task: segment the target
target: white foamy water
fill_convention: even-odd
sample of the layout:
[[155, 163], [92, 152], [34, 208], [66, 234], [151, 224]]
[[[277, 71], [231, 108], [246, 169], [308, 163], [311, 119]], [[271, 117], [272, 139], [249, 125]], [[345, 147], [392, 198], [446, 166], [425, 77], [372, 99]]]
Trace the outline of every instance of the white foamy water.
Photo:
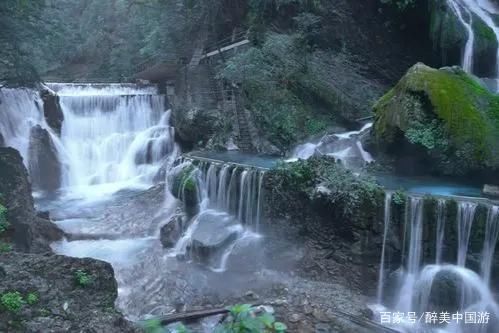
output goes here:
[[302, 159], [307, 159], [315, 155], [325, 155], [330, 156], [341, 162], [345, 167], [355, 169], [364, 166], [365, 164], [373, 162], [374, 160], [370, 153], [364, 150], [361, 140], [361, 137], [369, 131], [373, 124], [374, 123], [366, 123], [360, 130], [326, 135], [317, 141], [309, 142], [300, 145], [295, 148], [292, 154], [292, 157], [287, 160], [289, 162], [293, 162]]
[[62, 86], [52, 87], [59, 94], [64, 94], [59, 98], [64, 117], [61, 133], [61, 141], [69, 157], [69, 167], [64, 175], [63, 185], [72, 191], [90, 195], [95, 195], [111, 193], [123, 188], [144, 185], [150, 185], [166, 158], [176, 156], [177, 148], [174, 142], [174, 130], [169, 124], [170, 112], [165, 112], [165, 103], [164, 96], [153, 94], [151, 88], [144, 90], [135, 87], [116, 85], [96, 88], [92, 85]]
[[26, 166], [27, 165], [30, 134], [31, 129], [38, 124], [43, 128], [48, 130], [54, 141], [55, 136], [46, 123], [43, 113], [43, 103], [38, 91], [26, 88], [11, 89], [3, 87], [0, 91], [0, 133], [3, 137], [6, 146], [12, 147], [18, 150], [23, 158]]

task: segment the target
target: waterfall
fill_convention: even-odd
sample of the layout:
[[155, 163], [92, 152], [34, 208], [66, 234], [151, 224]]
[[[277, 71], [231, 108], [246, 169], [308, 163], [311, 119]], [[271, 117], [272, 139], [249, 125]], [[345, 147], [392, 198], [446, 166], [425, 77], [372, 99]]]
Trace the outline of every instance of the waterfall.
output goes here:
[[142, 89], [134, 85], [81, 85], [51, 84], [50, 88], [59, 94], [61, 107], [64, 117], [61, 133], [61, 141], [69, 157], [69, 165], [63, 179], [63, 186], [77, 190], [85, 195], [94, 195], [103, 192], [113, 192], [124, 187], [151, 184], [163, 163], [166, 157], [175, 157], [177, 149], [174, 140], [174, 129], [169, 126], [170, 111], [165, 112], [165, 97], [156, 93], [151, 87]]
[[422, 259], [423, 223], [423, 202], [422, 198], [416, 197], [411, 197], [408, 203], [409, 210], [407, 211], [404, 227], [404, 234], [409, 236], [408, 248], [403, 250], [406, 251], [405, 259], [405, 266], [404, 270], [405, 278], [399, 293], [399, 297], [398, 304], [396, 308], [409, 313], [411, 307], [414, 290], [414, 286], [416, 282], [416, 277], [418, 273]]
[[[180, 163], [170, 171], [170, 177], [175, 177], [183, 170], [194, 167], [184, 183], [189, 179], [195, 182], [198, 194], [196, 215], [192, 217], [187, 228], [169, 255], [170, 256], [187, 255], [188, 258], [195, 259], [207, 264], [210, 269], [215, 272], [222, 272], [226, 270], [229, 258], [236, 247], [259, 238], [258, 231], [260, 221], [263, 179], [265, 172], [257, 169], [216, 162], [198, 161], [187, 158], [181, 158]], [[181, 184], [179, 190], [181, 199], [185, 184]]]
[[446, 201], [442, 199], [439, 199], [437, 205], [437, 218], [436, 235], [435, 250], [436, 256], [435, 260], [436, 264], [440, 264], [442, 260], [442, 254], [444, 238], [445, 233], [446, 213], [445, 209]]
[[466, 202], [459, 202], [458, 207], [457, 219], [458, 241], [458, 254], [457, 265], [464, 267], [465, 265], [471, 229], [474, 218], [477, 205], [476, 203]]
[[[494, 255], [499, 235], [499, 206], [484, 202], [487, 212], [485, 225], [473, 224], [479, 203], [461, 199], [457, 202], [442, 198], [437, 200], [435, 209], [430, 212], [425, 212], [425, 197], [409, 196], [406, 203], [403, 229], [402, 266], [399, 276], [398, 283], [390, 280], [391, 285], [385, 287], [385, 251], [387, 235], [392, 227], [399, 227], [390, 223], [391, 215], [390, 207], [391, 203], [390, 194], [386, 194], [385, 201], [384, 236], [380, 267], [377, 297], [378, 306], [373, 308], [382, 313], [388, 308], [383, 303], [393, 304], [393, 312], [415, 313], [420, 316], [432, 312], [440, 313], [444, 311], [451, 313], [486, 312], [490, 314], [491, 322], [499, 318], [499, 308], [489, 287]], [[389, 326], [405, 332], [413, 333], [436, 330], [443, 333], [468, 333], [495, 332], [493, 324], [480, 323], [473, 325], [453, 322], [440, 326], [422, 321], [411, 322], [406, 319]], [[469, 244], [473, 229], [484, 227], [480, 274], [466, 267], [466, 258], [470, 250]], [[443, 263], [443, 250], [445, 242], [451, 242], [456, 239], [457, 257], [454, 263]], [[425, 243], [429, 240], [434, 240], [436, 253], [435, 260], [436, 264], [422, 265], [431, 260], [425, 252]], [[448, 221], [447, 204], [457, 204], [455, 221]], [[435, 229], [426, 224], [431, 222], [424, 219], [434, 213]], [[394, 296], [385, 295], [385, 288], [397, 288]], [[435, 230], [434, 234], [427, 234], [431, 230]], [[452, 223], [455, 227], [445, 228]], [[446, 235], [449, 232], [458, 234]]]
[[499, 235], [499, 206], [491, 206], [488, 211], [485, 230], [485, 239], [482, 254], [481, 268], [482, 272], [482, 276], [486, 284], [489, 284], [491, 272], [492, 262]]
[[471, 13], [468, 8], [464, 7], [463, 8], [468, 18], [468, 22], [464, 17], [461, 10], [461, 5], [457, 3], [460, 0], [447, 0], [450, 6], [458, 19], [464, 27], [468, 34], [468, 38], [465, 47], [462, 63], [462, 67], [467, 73], [472, 73], [473, 67], [473, 52], [474, 36], [474, 32], [472, 28], [472, 23], [473, 19]]
[[[477, 17], [488, 27], [492, 30], [499, 44], [499, 24], [495, 18], [499, 11], [496, 5], [488, 0], [447, 0], [447, 2], [456, 16], [468, 33], [468, 38], [465, 47], [462, 66], [464, 70], [469, 73], [473, 73], [473, 55], [475, 40], [475, 36], [472, 25], [473, 21], [473, 14]], [[496, 67], [494, 75], [494, 79], [498, 80], [499, 74], [499, 46], [496, 51]], [[469, 19], [464, 18], [462, 10]]]
[[380, 304], [382, 300], [383, 290], [384, 276], [385, 254], [386, 243], [391, 217], [391, 209], [392, 193], [387, 191], [385, 195], [384, 218], [384, 224], [383, 239], [381, 257], [381, 261], [379, 271], [378, 285], [377, 292], [377, 302]]
[[227, 164], [223, 164], [206, 162], [201, 162], [199, 168], [203, 175], [203, 181], [209, 201], [208, 207], [225, 211], [235, 216], [241, 224], [251, 227], [257, 232], [260, 221], [262, 188], [265, 171], [253, 168], [249, 168]]
[[46, 123], [42, 109], [43, 102], [37, 90], [22, 88], [15, 89], [3, 88], [0, 91], [0, 134], [3, 139], [6, 146], [12, 147], [18, 150], [23, 158], [25, 165], [28, 165], [28, 155], [30, 136], [30, 131], [34, 126], [39, 125], [43, 128], [48, 130], [53, 140], [56, 140], [55, 136]]
[[59, 95], [61, 108], [64, 115], [60, 139], [47, 124], [43, 112], [43, 102], [38, 91], [31, 89], [0, 89], [0, 133], [6, 145], [17, 149], [23, 157], [25, 164], [29, 166], [30, 135], [33, 128], [38, 125], [48, 134], [61, 167], [62, 187], [68, 192], [89, 197], [94, 197], [113, 192], [126, 187], [147, 186], [151, 184], [165, 162], [172, 162], [177, 154], [177, 147], [174, 142], [174, 130], [169, 124], [170, 112], [165, 112], [165, 97], [158, 94], [153, 86], [142, 87], [132, 84], [70, 84], [54, 83], [46, 87]]

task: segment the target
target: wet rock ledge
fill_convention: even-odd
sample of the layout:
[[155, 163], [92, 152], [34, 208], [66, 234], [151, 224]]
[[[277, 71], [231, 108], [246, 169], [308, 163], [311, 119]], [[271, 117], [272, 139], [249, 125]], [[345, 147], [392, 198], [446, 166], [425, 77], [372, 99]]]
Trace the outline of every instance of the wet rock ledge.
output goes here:
[[125, 320], [121, 313], [115, 310], [114, 303], [117, 296], [117, 284], [114, 278], [114, 272], [110, 264], [98, 260], [73, 258], [52, 254], [49, 244], [64, 237], [64, 233], [51, 222], [46, 214], [37, 213], [34, 207], [28, 175], [19, 152], [10, 148], [0, 148], [0, 202], [2, 206], [0, 236], [0, 332], [136, 332], [133, 324]]

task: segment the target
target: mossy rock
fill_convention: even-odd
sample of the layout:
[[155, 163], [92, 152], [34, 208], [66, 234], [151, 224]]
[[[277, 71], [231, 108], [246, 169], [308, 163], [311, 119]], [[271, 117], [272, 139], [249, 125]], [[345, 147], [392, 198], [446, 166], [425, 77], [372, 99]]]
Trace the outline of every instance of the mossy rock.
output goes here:
[[186, 211], [187, 216], [191, 217], [198, 213], [199, 207], [199, 197], [198, 184], [196, 178], [196, 174], [198, 170], [193, 164], [187, 165], [175, 174], [172, 179], [170, 189], [173, 196], [182, 201], [184, 205], [185, 213]]
[[477, 16], [473, 14], [473, 19], [472, 28], [474, 32], [474, 36], [473, 73], [481, 77], [491, 77], [495, 76], [496, 69], [498, 41], [494, 31], [488, 26]]
[[440, 64], [456, 64], [461, 62], [461, 54], [468, 38], [466, 30], [454, 13], [453, 10], [446, 1], [436, 0], [429, 0], [430, 22], [430, 39], [432, 40], [434, 48], [440, 56]]
[[457, 67], [437, 69], [418, 63], [410, 69], [397, 85], [379, 100], [374, 107], [376, 117], [373, 132], [379, 149], [396, 154], [409, 156], [412, 152], [403, 142], [409, 143], [415, 151], [424, 153], [419, 157], [432, 166], [432, 172], [440, 174], [460, 175], [478, 171], [499, 169], [499, 96], [490, 93], [480, 82]]
[[[449, 2], [438, 0], [429, 0], [430, 22], [430, 39], [432, 40], [434, 48], [439, 57], [438, 62], [442, 65], [453, 65], [461, 63], [462, 59], [462, 54], [468, 40], [468, 32], [455, 13]], [[474, 38], [473, 73], [481, 77], [492, 77], [496, 69], [496, 62], [498, 42], [494, 32], [481, 18], [472, 13], [472, 28], [474, 32]], [[462, 10], [462, 14], [465, 20], [469, 20], [468, 14]], [[497, 18], [493, 17], [494, 21]]]

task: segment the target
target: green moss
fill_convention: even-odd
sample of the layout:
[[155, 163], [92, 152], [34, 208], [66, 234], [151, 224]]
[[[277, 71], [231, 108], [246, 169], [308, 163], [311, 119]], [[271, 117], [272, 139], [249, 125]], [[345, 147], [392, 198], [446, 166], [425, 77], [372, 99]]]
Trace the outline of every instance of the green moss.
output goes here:
[[461, 49], [465, 44], [467, 40], [467, 32], [449, 6], [442, 6], [442, 2], [439, 0], [429, 0], [430, 22], [430, 37], [433, 43], [434, 48], [438, 50], [442, 57], [444, 63], [450, 51], [451, 52], [455, 49]]
[[9, 312], [14, 313], [18, 313], [22, 308], [24, 304], [24, 300], [21, 294], [17, 291], [12, 291], [14, 292], [8, 292], [4, 294], [0, 297], [0, 304], [2, 308]]
[[490, 42], [495, 43], [497, 42], [496, 36], [493, 30], [488, 26], [480, 19], [475, 15], [473, 20], [472, 27], [475, 34], [475, 38], [482, 38]]
[[7, 210], [1, 203], [0, 205], [0, 234], [6, 231], [10, 225], [10, 224], [7, 219]]
[[[473, 78], [457, 68], [436, 70], [420, 63], [411, 68], [398, 84], [377, 102], [374, 107], [376, 114], [375, 132], [378, 139], [390, 142], [395, 139], [394, 129], [400, 130], [408, 135], [411, 142], [421, 144], [431, 151], [435, 140], [441, 140], [439, 148], [447, 153], [466, 160], [469, 165], [498, 166], [494, 152], [499, 142], [499, 97], [491, 93]], [[428, 127], [433, 120], [438, 121], [430, 132]]]

